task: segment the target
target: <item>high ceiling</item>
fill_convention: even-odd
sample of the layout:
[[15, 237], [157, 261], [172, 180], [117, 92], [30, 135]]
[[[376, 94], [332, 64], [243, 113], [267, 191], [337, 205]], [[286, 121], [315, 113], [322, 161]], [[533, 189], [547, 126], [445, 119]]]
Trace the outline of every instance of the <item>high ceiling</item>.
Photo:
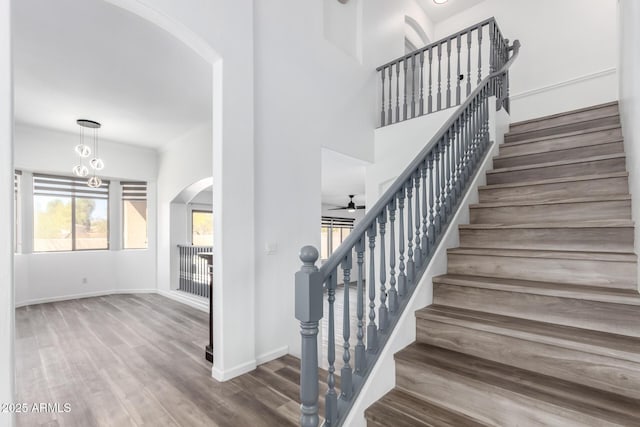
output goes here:
[[434, 24], [443, 21], [460, 12], [482, 2], [484, 0], [449, 0], [443, 4], [437, 4], [432, 0], [418, 0], [418, 2], [425, 11], [425, 12]]
[[211, 121], [211, 66], [179, 41], [158, 27], [102, 0], [20, 0], [13, 2], [13, 23], [15, 99], [15, 121], [75, 133], [79, 131], [75, 119], [84, 118], [102, 122], [101, 138], [150, 147], [160, 147], [193, 129]]
[[365, 203], [365, 168], [368, 163], [342, 154], [334, 151], [322, 148], [321, 179], [322, 203], [337, 206], [345, 206], [349, 201], [348, 195], [353, 194], [355, 203], [360, 205]]

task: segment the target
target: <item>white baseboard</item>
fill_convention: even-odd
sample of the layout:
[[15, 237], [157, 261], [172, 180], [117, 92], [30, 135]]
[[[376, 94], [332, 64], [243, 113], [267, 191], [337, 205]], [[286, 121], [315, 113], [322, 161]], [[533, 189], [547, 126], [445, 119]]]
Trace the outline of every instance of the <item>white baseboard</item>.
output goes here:
[[533, 89], [510, 95], [512, 101], [545, 92], [553, 90], [558, 88], [575, 84], [594, 79], [611, 75], [616, 73], [617, 69], [615, 68], [610, 68], [600, 71], [580, 76], [560, 82], [545, 86]]
[[285, 346], [278, 349], [265, 353], [256, 357], [256, 364], [259, 365], [263, 364], [289, 354], [289, 346]]
[[182, 303], [191, 307], [207, 313], [209, 312], [209, 303], [208, 299], [188, 294], [187, 293], [175, 290], [165, 291], [167, 290], [157, 290], [157, 293], [163, 296], [178, 302]]
[[226, 370], [221, 370], [215, 367], [215, 362], [212, 371], [212, 377], [218, 381], [222, 382], [230, 380], [238, 376], [245, 374], [254, 370], [257, 366], [256, 360], [251, 360], [249, 361]]
[[118, 289], [114, 290], [108, 290], [91, 292], [44, 298], [34, 299], [14, 303], [16, 308], [31, 305], [48, 303], [85, 298], [118, 294], [154, 293], [158, 293], [156, 289]]

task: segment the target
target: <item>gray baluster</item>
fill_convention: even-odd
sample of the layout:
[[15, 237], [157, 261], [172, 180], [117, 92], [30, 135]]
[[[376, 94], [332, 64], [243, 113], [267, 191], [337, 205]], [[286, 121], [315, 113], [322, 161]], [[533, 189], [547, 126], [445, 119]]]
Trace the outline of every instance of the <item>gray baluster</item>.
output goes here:
[[389, 312], [396, 313], [398, 309], [398, 294], [396, 288], [396, 279], [395, 272], [396, 260], [395, 247], [396, 249], [395, 240], [395, 228], [396, 206], [396, 199], [394, 196], [388, 206], [390, 226], [390, 277], [389, 282], [390, 286], [389, 293]]
[[407, 63], [408, 61], [406, 57], [403, 61], [404, 77], [403, 84], [404, 88], [403, 113], [403, 117], [405, 121], [407, 118], [407, 71], [408, 65]]
[[440, 199], [440, 177], [439, 168], [441, 167], [440, 162], [440, 140], [435, 146], [432, 151], [434, 156], [434, 166], [435, 186], [434, 184], [435, 192], [435, 217], [436, 233], [439, 235], [441, 231], [443, 220], [442, 222]]
[[441, 162], [440, 171], [441, 175], [440, 180], [441, 189], [440, 194], [440, 200], [441, 210], [440, 212], [443, 225], [447, 223], [448, 213], [447, 207], [446, 178], [446, 160], [445, 153], [446, 135], [440, 142], [440, 154]]
[[469, 96], [471, 92], [471, 52], [472, 34], [472, 30], [467, 31], [467, 75], [466, 92], [466, 96]]
[[369, 323], [367, 327], [367, 350], [374, 353], [378, 352], [378, 338], [377, 333], [378, 329], [375, 322], [375, 261], [375, 256], [374, 252], [375, 248], [375, 243], [377, 231], [375, 220], [371, 225], [367, 233], [369, 239], [370, 259], [369, 268], [370, 272], [367, 286], [369, 293]]
[[433, 55], [432, 48], [429, 48], [428, 59], [429, 63], [429, 67], [428, 98], [428, 113], [431, 113], [433, 111], [432, 88], [432, 57]]
[[393, 119], [392, 96], [392, 77], [393, 77], [392, 73], [393, 65], [388, 66], [389, 84], [389, 89], [388, 110], [388, 123], [391, 124], [393, 123]]
[[413, 191], [411, 179], [405, 183], [407, 194], [407, 237], [408, 243], [407, 258], [408, 256], [407, 265], [407, 278], [408, 284], [414, 284], [415, 274], [415, 268], [413, 246], [413, 234], [412, 211], [412, 197]]
[[440, 44], [439, 43], [437, 51], [438, 57], [438, 81], [437, 102], [437, 111], [440, 111], [442, 107], [441, 100], [441, 51], [442, 45]]
[[405, 190], [403, 186], [397, 195], [398, 200], [399, 214], [399, 264], [398, 287], [398, 292], [400, 296], [406, 295], [406, 290], [407, 278], [405, 273], [404, 240], [404, 210]]
[[330, 275], [326, 282], [328, 297], [329, 308], [328, 319], [328, 352], [327, 356], [328, 366], [327, 384], [328, 388], [325, 397], [325, 426], [334, 426], [337, 422], [337, 393], [335, 389], [335, 322], [334, 311], [335, 293], [337, 286], [337, 271], [333, 271]]
[[342, 261], [341, 266], [343, 270], [344, 280], [343, 318], [343, 336], [344, 342], [343, 346], [344, 350], [343, 355], [343, 366], [341, 370], [341, 397], [346, 400], [350, 400], [353, 395], [352, 369], [350, 363], [351, 358], [349, 341], [350, 339], [350, 303], [349, 299], [350, 295], [349, 287], [350, 281], [350, 273], [352, 266], [352, 251], [349, 251], [347, 255]]
[[421, 166], [422, 186], [422, 240], [421, 245], [423, 256], [423, 264], [428, 257], [430, 252], [428, 237], [428, 216], [427, 193], [427, 159]]
[[463, 120], [461, 115], [456, 121], [456, 179], [456, 190], [459, 198], [462, 196], [462, 190], [463, 188], [461, 180], [462, 171], [461, 173], [463, 157], [462, 146], [462, 126]]
[[452, 210], [451, 197], [451, 146], [450, 142], [451, 136], [451, 128], [447, 130], [444, 136], [444, 148], [445, 178], [446, 182], [445, 189], [445, 195], [447, 217], [451, 212]]
[[450, 141], [449, 148], [449, 156], [450, 166], [449, 177], [450, 197], [451, 198], [450, 205], [452, 208], [456, 205], [458, 196], [456, 192], [455, 172], [456, 168], [456, 159], [455, 154], [456, 142], [455, 137], [456, 133], [456, 123], [455, 120], [450, 129], [449, 134]]
[[322, 276], [315, 265], [318, 258], [318, 252], [313, 246], [304, 246], [300, 252], [300, 259], [303, 263], [301, 270], [295, 274], [295, 317], [300, 321], [301, 347], [300, 386], [301, 412], [300, 425], [304, 427], [317, 427], [319, 423], [318, 408], [319, 389], [318, 366], [318, 342], [317, 338], [319, 321], [323, 316], [323, 295]]
[[400, 111], [400, 105], [399, 101], [400, 99], [399, 82], [400, 62], [397, 62], [396, 65], [396, 109], [395, 114], [396, 118], [396, 122], [398, 122], [401, 120]]
[[424, 71], [424, 51], [420, 51], [420, 86], [419, 109], [419, 115], [423, 115], [424, 113], [424, 77], [423, 79]]
[[365, 241], [365, 237], [363, 234], [356, 244], [355, 249], [357, 257], [358, 270], [357, 293], [357, 342], [355, 348], [355, 370], [356, 374], [362, 375], [366, 369], [366, 358], [364, 342], [364, 285], [363, 281], [364, 275], [364, 263]]
[[461, 78], [460, 80], [461, 72], [461, 34], [458, 33], [456, 46], [457, 50], [457, 74], [456, 79], [457, 83], [456, 88], [456, 105], [460, 105], [461, 101]]
[[[496, 70], [495, 65], [496, 67], [496, 56], [497, 52], [496, 45], [496, 34], [495, 36], [496, 29], [495, 22], [491, 21], [489, 25], [489, 40], [490, 38], [489, 45], [490, 51], [489, 55], [489, 59], [490, 75]], [[494, 84], [493, 80], [488, 83], [492, 86]]]
[[420, 201], [420, 182], [421, 176], [419, 168], [414, 174], [415, 196], [415, 214], [414, 218], [415, 222], [415, 239], [414, 258], [414, 262], [416, 270], [422, 266], [422, 259], [421, 236], [420, 232], [421, 226]]
[[451, 39], [447, 39], [447, 83], [446, 100], [447, 108], [451, 107], [451, 66], [450, 62], [451, 54]]
[[433, 178], [434, 156], [434, 148], [429, 154], [428, 158], [428, 162], [429, 188], [429, 224], [428, 233], [429, 243], [432, 248], [435, 241], [435, 234], [434, 211], [434, 191]]
[[481, 25], [477, 27], [478, 33], [478, 74], [477, 83], [479, 84], [482, 80], [481, 76], [482, 60], [482, 36], [483, 28]]
[[415, 56], [414, 54], [411, 58], [411, 63], [412, 71], [411, 69], [412, 78], [411, 93], [412, 91], [411, 106], [411, 116], [413, 119], [416, 115], [415, 107], [416, 101], [416, 94], [415, 73], [415, 65], [416, 59], [415, 61]]
[[384, 208], [378, 218], [380, 237], [380, 242], [379, 246], [380, 252], [380, 259], [379, 257], [380, 265], [380, 300], [378, 320], [379, 331], [384, 332], [388, 329], [388, 308], [386, 304], [387, 293], [386, 288], [386, 272], [385, 243], [385, 238], [387, 217], [387, 213]]
[[381, 126], [385, 126], [385, 76], [385, 72], [384, 67], [381, 71], [382, 89], [381, 94], [382, 92], [382, 98], [381, 105], [382, 103], [381, 120]]

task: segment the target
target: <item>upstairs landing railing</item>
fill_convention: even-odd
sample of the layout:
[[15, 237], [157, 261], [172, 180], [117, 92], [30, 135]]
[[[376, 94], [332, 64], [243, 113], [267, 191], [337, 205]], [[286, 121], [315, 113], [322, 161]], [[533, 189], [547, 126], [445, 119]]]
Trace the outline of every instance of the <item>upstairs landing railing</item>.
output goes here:
[[[504, 43], [492, 44], [491, 56], [503, 58], [500, 68], [483, 79], [479, 83], [418, 155], [357, 225], [345, 240], [319, 269], [315, 265], [319, 252], [312, 246], [304, 246], [299, 254], [304, 266], [295, 275], [295, 315], [301, 325], [301, 373], [300, 377], [301, 427], [314, 427], [319, 425], [318, 330], [319, 322], [323, 317], [323, 301], [325, 290], [328, 298], [328, 347], [325, 356], [328, 364], [327, 391], [325, 397], [325, 426], [337, 426], [342, 424], [428, 265], [491, 144], [489, 138], [489, 97], [497, 96], [497, 108], [508, 107], [508, 70], [518, 53], [520, 44], [516, 40], [511, 47]], [[340, 391], [336, 386], [336, 325], [335, 302], [338, 280], [345, 284], [342, 308], [342, 364], [340, 372]], [[357, 302], [355, 317], [350, 312], [348, 285], [354, 268], [357, 281]], [[365, 317], [365, 292], [368, 299], [368, 323]], [[356, 324], [355, 339], [351, 337], [351, 323]], [[368, 273], [365, 284], [365, 257], [368, 257]], [[497, 29], [494, 19], [488, 24]], [[355, 344], [352, 356], [352, 340]]]
[[494, 18], [490, 18], [376, 68], [380, 83], [380, 123], [381, 127], [455, 106], [459, 106], [464, 99], [470, 95], [472, 90], [479, 85], [484, 77], [502, 68], [508, 58], [507, 52], [508, 40], [504, 38]]

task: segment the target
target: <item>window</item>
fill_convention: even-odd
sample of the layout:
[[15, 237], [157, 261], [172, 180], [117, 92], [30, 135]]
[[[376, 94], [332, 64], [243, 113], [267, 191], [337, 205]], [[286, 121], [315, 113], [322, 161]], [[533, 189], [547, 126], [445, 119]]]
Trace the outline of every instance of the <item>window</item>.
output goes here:
[[123, 249], [144, 249], [148, 248], [148, 241], [147, 218], [148, 211], [147, 202], [147, 182], [122, 182], [123, 230]]
[[16, 169], [14, 172], [14, 238], [14, 252], [19, 253], [21, 246], [21, 233], [20, 226], [21, 204], [21, 194], [20, 189], [22, 172]]
[[322, 217], [321, 236], [321, 259], [328, 259], [333, 252], [351, 232], [355, 219], [349, 218], [326, 217]]
[[193, 210], [192, 213], [192, 245], [197, 246], [213, 246], [213, 219], [211, 211]]
[[70, 251], [108, 249], [108, 208], [109, 182], [104, 180], [99, 188], [88, 187], [85, 179], [50, 175], [34, 174], [34, 252]]

